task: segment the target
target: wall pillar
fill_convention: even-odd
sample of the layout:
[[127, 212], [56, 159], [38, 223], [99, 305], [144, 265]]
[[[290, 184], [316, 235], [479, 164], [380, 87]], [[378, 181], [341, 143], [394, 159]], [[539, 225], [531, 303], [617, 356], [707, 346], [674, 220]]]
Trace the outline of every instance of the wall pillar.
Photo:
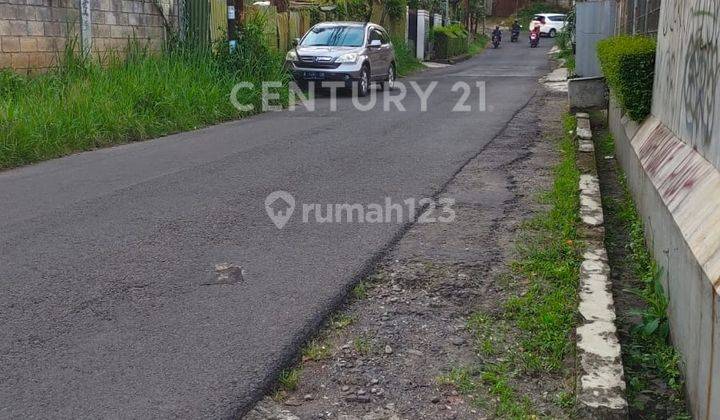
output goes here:
[[80, 16], [81, 30], [80, 35], [82, 51], [84, 56], [89, 56], [92, 49], [92, 35], [91, 12], [91, 4], [90, 0], [80, 0]]
[[425, 59], [425, 53], [426, 39], [428, 35], [429, 27], [429, 12], [425, 10], [417, 10], [417, 27], [416, 50], [416, 58], [422, 61]]

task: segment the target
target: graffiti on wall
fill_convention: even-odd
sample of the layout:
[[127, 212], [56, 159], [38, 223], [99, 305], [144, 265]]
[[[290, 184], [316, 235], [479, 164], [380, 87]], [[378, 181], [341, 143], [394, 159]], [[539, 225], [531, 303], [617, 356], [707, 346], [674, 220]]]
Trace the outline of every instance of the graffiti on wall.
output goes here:
[[720, 168], [720, 97], [720, 3], [716, 0], [667, 0], [662, 5], [660, 30], [658, 36], [658, 61], [653, 111], [660, 119], [680, 137], [699, 151], [708, 160]]

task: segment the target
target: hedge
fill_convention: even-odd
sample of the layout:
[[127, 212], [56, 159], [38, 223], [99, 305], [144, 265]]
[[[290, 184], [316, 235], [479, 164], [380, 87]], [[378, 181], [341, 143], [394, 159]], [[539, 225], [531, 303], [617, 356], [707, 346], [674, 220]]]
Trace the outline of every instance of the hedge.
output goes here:
[[434, 53], [436, 58], [440, 58], [447, 59], [464, 54], [468, 52], [468, 32], [461, 24], [453, 24], [446, 26], [440, 26], [434, 27], [432, 33], [434, 44]]
[[615, 97], [621, 106], [634, 121], [642, 122], [650, 113], [651, 109], [655, 62], [656, 43], [653, 38], [641, 36], [616, 36], [600, 41], [597, 46], [597, 51], [602, 71]]

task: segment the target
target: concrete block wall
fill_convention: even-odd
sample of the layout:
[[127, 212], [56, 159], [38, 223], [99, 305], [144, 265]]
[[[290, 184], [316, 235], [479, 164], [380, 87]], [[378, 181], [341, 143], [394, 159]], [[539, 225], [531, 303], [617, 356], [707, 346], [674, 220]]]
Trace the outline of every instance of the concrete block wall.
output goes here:
[[24, 72], [32, 68], [43, 69], [51, 66], [57, 60], [57, 51], [62, 51], [68, 38], [76, 35], [78, 30], [68, 32], [69, 27], [68, 23], [77, 22], [79, 14], [77, 4], [72, 0], [54, 0], [51, 5], [49, 0], [5, 0], [5, 2], [0, 1], [0, 68], [10, 67]]
[[[79, 43], [79, 0], [0, 0], [0, 68], [11, 68], [23, 73], [46, 70], [56, 64], [67, 42], [74, 39]], [[160, 48], [165, 39], [164, 21], [158, 8], [151, 0], [91, 0], [93, 45], [92, 51], [96, 58], [104, 58], [109, 51], [123, 51], [132, 37], [149, 44], [152, 49]], [[170, 20], [176, 20], [177, 15], [176, 3], [171, 0], [163, 0], [160, 4]]]

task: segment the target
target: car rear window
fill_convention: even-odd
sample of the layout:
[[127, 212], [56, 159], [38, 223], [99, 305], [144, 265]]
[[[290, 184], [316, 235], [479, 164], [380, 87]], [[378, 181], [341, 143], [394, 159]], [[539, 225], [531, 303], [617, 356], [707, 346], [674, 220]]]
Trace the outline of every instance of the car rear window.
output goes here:
[[363, 45], [364, 37], [364, 28], [360, 26], [322, 26], [311, 29], [305, 36], [301, 43], [302, 46], [339, 46], [358, 47]]

